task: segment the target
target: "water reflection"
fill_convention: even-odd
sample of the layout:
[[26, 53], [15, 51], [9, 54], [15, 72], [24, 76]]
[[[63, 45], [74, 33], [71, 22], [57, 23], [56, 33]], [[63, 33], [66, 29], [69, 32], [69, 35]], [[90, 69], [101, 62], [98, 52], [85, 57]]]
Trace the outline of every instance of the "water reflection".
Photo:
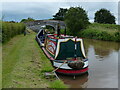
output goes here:
[[69, 85], [70, 88], [118, 88], [118, 53], [120, 50], [120, 43], [114, 42], [102, 41], [98, 40], [94, 40], [84, 39], [84, 43], [86, 54], [89, 60], [89, 72], [88, 70], [89, 75], [86, 75], [78, 76], [74, 81], [73, 78], [69, 76], [65, 76], [61, 75], [59, 76], [61, 80], [63, 80], [66, 85]]
[[96, 40], [88, 39], [84, 39], [84, 43], [86, 54], [88, 53], [88, 48], [89, 50], [90, 46], [93, 46], [95, 50], [95, 55], [104, 56], [108, 56], [111, 52], [115, 51], [119, 52], [118, 51], [120, 47], [119, 48], [120, 43], [114, 42], [104, 41]]
[[98, 40], [94, 40], [84, 39], [85, 49], [87, 51], [86, 53], [88, 57], [89, 61], [89, 71], [88, 84], [87, 88], [117, 88], [118, 86], [118, 53], [120, 46], [119, 48], [120, 43], [114, 42], [102, 41]]
[[73, 76], [69, 76], [65, 75], [67, 76], [63, 75], [58, 74], [58, 76], [62, 81], [63, 79], [63, 82], [71, 88], [86, 88], [87, 86], [88, 77], [88, 73], [84, 74], [80, 76], [76, 76], [74, 80]]

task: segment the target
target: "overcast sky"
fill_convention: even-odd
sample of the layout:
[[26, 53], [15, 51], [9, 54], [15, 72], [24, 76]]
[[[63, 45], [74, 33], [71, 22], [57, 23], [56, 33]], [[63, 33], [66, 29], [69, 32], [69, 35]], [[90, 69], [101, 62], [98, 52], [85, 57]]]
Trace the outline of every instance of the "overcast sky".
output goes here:
[[[16, 21], [20, 21], [21, 19], [31, 17], [38, 20], [45, 19], [49, 19], [54, 17], [52, 17], [57, 11], [58, 13], [59, 8], [68, 8], [72, 6], [74, 7], [76, 6], [80, 6], [84, 8], [87, 12], [89, 19], [92, 22], [94, 19], [94, 13], [98, 10], [102, 8], [105, 8], [111, 11], [111, 12], [116, 18], [116, 23], [118, 20], [117, 21], [118, 17], [118, 2], [3, 2], [2, 5], [2, 15], [4, 16], [4, 20], [9, 21], [13, 20]], [[1, 8], [0, 10], [1, 12]]]

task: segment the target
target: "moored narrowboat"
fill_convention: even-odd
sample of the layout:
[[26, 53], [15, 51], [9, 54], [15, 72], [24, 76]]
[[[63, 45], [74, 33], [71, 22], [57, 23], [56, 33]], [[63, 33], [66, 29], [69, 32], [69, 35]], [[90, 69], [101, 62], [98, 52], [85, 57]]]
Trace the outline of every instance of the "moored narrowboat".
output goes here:
[[43, 29], [39, 30], [38, 34], [36, 35], [36, 39], [38, 43], [41, 47], [41, 48], [45, 54], [50, 60], [51, 61], [54, 68], [55, 68], [55, 72], [68, 75], [79, 75], [87, 72], [88, 70], [88, 60], [85, 54], [83, 42], [84, 41], [80, 38], [75, 37], [66, 35], [67, 34], [60, 34], [60, 29], [58, 26], [57, 34], [53, 34], [47, 33], [46, 34], [45, 29]]

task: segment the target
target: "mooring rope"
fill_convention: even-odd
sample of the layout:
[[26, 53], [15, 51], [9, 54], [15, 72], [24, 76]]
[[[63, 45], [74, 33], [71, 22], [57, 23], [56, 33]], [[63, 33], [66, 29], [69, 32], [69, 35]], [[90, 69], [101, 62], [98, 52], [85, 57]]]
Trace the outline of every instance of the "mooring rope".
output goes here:
[[52, 71], [54, 74], [58, 79], [59, 80], [60, 80], [56, 73], [54, 72], [57, 70], [64, 64], [68, 61], [66, 60], [65, 59], [64, 63], [62, 63], [59, 67]]
[[53, 72], [54, 72], [60, 68], [61, 66], [67, 62], [67, 60], [65, 60], [64, 63], [62, 63], [59, 67], [52, 71]]

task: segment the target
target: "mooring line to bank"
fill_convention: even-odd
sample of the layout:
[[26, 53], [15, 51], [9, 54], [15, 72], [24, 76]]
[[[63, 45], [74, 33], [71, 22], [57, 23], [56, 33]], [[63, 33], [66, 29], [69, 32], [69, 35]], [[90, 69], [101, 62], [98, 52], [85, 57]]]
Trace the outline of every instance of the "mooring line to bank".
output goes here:
[[68, 61], [66, 60], [65, 59], [64, 63], [62, 63], [59, 67], [52, 71], [58, 80], [60, 80], [56, 73], [54, 72], [57, 70]]
[[65, 60], [64, 63], [62, 63], [59, 67], [52, 71], [53, 72], [54, 72], [60, 68], [61, 66], [67, 62], [67, 60]]
[[[64, 63], [63, 63], [57, 68], [52, 71], [51, 74], [50, 73], [49, 71], [49, 73], [45, 73], [47, 77], [47, 75], [55, 75], [58, 80], [60, 80], [55, 71], [59, 69], [61, 66], [67, 62], [67, 60], [65, 60]], [[54, 74], [52, 74], [52, 73], [53, 73]]]

